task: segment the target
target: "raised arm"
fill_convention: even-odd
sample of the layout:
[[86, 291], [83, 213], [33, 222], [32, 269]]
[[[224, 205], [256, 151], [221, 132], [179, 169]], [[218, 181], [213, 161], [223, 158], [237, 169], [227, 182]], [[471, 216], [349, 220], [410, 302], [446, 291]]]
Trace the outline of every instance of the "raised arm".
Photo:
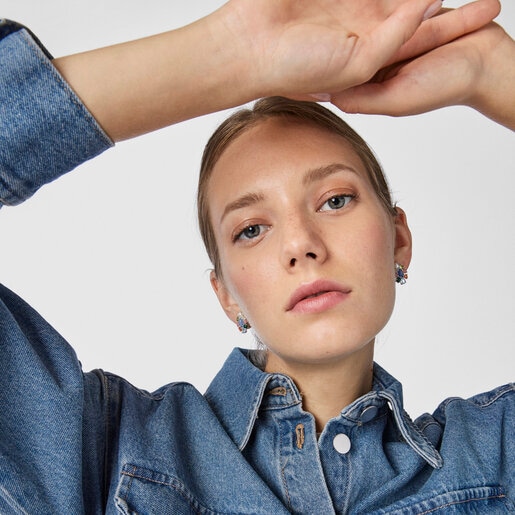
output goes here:
[[[199, 115], [238, 105], [262, 96], [282, 94], [292, 96], [323, 91], [342, 90], [368, 80], [394, 56], [402, 45], [421, 27], [421, 22], [440, 10], [440, 1], [428, 0], [323, 0], [306, 2], [295, 0], [272, 1], [266, 0], [241, 1], [231, 0], [215, 13], [181, 29], [145, 39], [55, 60], [55, 64], [109, 135], [116, 141]], [[464, 18], [468, 24], [450, 25], [427, 45], [432, 48], [489, 21], [495, 14], [483, 9], [482, 13], [466, 11]], [[497, 4], [491, 0], [481, 0], [487, 5]]]
[[483, 9], [459, 9], [463, 21], [457, 25], [448, 13], [437, 17], [440, 28], [431, 39], [424, 35], [436, 25], [432, 17], [440, 8], [440, 0], [252, 0], [232, 0], [207, 17], [180, 29], [144, 39], [53, 60], [53, 67], [44, 51], [28, 33], [15, 24], [0, 23], [0, 198], [0, 204], [16, 204], [31, 196], [39, 187], [98, 154], [116, 142], [190, 118], [240, 104], [262, 96], [277, 95], [308, 97], [310, 93], [341, 91], [368, 81], [381, 69], [407, 48], [420, 52], [420, 43], [427, 51], [489, 22], [496, 14], [497, 0], [478, 0]]

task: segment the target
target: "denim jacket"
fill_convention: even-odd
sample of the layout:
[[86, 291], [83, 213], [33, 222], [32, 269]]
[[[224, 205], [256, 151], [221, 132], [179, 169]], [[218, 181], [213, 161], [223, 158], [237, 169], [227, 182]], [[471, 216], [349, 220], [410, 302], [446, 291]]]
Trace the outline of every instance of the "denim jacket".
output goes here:
[[[118, 377], [100, 370], [84, 374], [72, 349], [40, 315], [8, 289], [0, 285], [0, 513], [59, 514], [91, 513], [224, 514], [340, 513], [375, 514], [515, 513], [515, 385], [507, 385], [468, 400], [455, 398], [444, 401], [433, 415], [425, 414], [413, 422], [403, 410], [401, 385], [377, 364], [372, 390], [345, 408], [317, 435], [313, 417], [302, 409], [302, 397], [290, 377], [262, 372], [249, 361], [248, 351], [235, 349], [204, 395], [187, 383], [170, 384], [152, 393], [140, 390]], [[0, 27], [0, 201], [15, 205], [35, 192], [38, 187], [109, 147], [112, 143], [48, 61], [48, 55], [25, 29], [5, 21]]]

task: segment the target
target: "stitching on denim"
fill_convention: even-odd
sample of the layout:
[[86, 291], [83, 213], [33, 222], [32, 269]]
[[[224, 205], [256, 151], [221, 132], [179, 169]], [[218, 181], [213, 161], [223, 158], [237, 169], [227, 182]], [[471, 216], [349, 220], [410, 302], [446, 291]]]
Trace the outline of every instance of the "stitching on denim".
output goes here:
[[10, 505], [15, 508], [21, 513], [24, 515], [30, 515], [29, 512], [25, 511], [19, 504], [10, 494], [3, 486], [0, 486], [0, 490], [4, 495], [3, 499], [7, 499], [8, 502], [10, 502]]
[[351, 500], [350, 495], [351, 494], [350, 487], [352, 483], [353, 473], [354, 472], [353, 467], [352, 461], [350, 457], [350, 452], [340, 456], [340, 460], [341, 458], [347, 466], [343, 473], [345, 472], [346, 480], [343, 492], [343, 503], [342, 507], [343, 513], [347, 513], [350, 509], [349, 505]]
[[[465, 399], [458, 397], [452, 397], [446, 400], [441, 403], [441, 407], [444, 412], [451, 403], [462, 401], [473, 405], [479, 408], [486, 408], [498, 400], [505, 395], [510, 393], [515, 392], [515, 383], [510, 383], [492, 391], [496, 391], [496, 395], [486, 403], [479, 403], [473, 398], [479, 396], [475, 396], [471, 399]], [[488, 391], [483, 393], [489, 393]], [[484, 394], [479, 394], [480, 396]]]
[[37, 58], [41, 63], [57, 80], [62, 90], [71, 101], [82, 116], [82, 118], [87, 120], [88, 125], [107, 142], [112, 146], [113, 141], [107, 134], [100, 126], [96, 120], [90, 112], [78, 99], [75, 92], [71, 88], [71, 86], [67, 83], [54, 66], [47, 58], [43, 58], [44, 53], [40, 47], [35, 42], [25, 29], [17, 32], [29, 43], [29, 45], [37, 50], [35, 53]]
[[257, 393], [254, 398], [254, 401], [249, 410], [248, 423], [245, 433], [242, 438], [241, 442], [236, 442], [240, 451], [242, 451], [248, 442], [256, 420], [258, 411], [265, 393], [265, 389], [271, 379], [271, 375], [265, 375], [262, 379], [259, 385], [259, 389]]
[[430, 509], [420, 513], [419, 515], [426, 515], [435, 511], [455, 505], [484, 500], [495, 499], [506, 498], [506, 495], [502, 494], [497, 495], [489, 496], [455, 501], [447, 503], [437, 507]]
[[286, 496], [288, 508], [289, 511], [292, 512], [292, 507], [291, 500], [285, 476], [284, 471], [287, 461], [283, 463], [283, 457], [282, 453], [283, 445], [283, 435], [281, 430], [280, 423], [275, 420], [275, 423], [279, 425], [279, 438], [280, 460], [280, 465], [281, 479], [283, 486], [284, 491]]
[[166, 395], [167, 392], [174, 388], [186, 388], [195, 390], [195, 387], [189, 383], [184, 381], [179, 381], [167, 384], [163, 387], [164, 391], [158, 394], [148, 392], [137, 387], [127, 380], [115, 374], [108, 372], [101, 372], [110, 380], [121, 382], [125, 386], [129, 387], [134, 394], [146, 399], [154, 400], [158, 401], [163, 399]]
[[156, 479], [146, 476], [137, 473], [138, 468], [136, 466], [132, 465], [132, 472], [122, 470], [121, 474], [127, 476], [131, 478], [141, 479], [147, 481], [165, 486], [176, 487], [176, 485], [174, 485], [172, 481], [160, 481]]
[[128, 492], [133, 479], [139, 479], [171, 488], [180, 494], [183, 498], [195, 512], [201, 515], [204, 514], [224, 515], [223, 512], [215, 512], [205, 507], [196, 499], [180, 484], [176, 484], [172, 481], [166, 482], [157, 480], [137, 473], [137, 466], [132, 466], [133, 472], [122, 470], [121, 474], [130, 477], [130, 482], [126, 492]]
[[105, 435], [104, 439], [105, 443], [104, 450], [104, 479], [103, 484], [104, 490], [103, 494], [104, 506], [107, 506], [109, 494], [109, 453], [110, 449], [109, 447], [111, 428], [110, 422], [111, 418], [111, 413], [110, 404], [111, 394], [109, 381], [107, 376], [101, 371], [102, 377], [102, 383], [104, 388], [105, 410], [105, 421], [104, 425]]
[[425, 431], [429, 426], [434, 425], [435, 425], [441, 429], [441, 427], [439, 423], [433, 420], [434, 421], [429, 421], [423, 425], [419, 427], [420, 431]]
[[[398, 430], [406, 442], [418, 455], [435, 468], [440, 468], [443, 464], [442, 458], [440, 454], [429, 440], [415, 424], [405, 410], [396, 403], [392, 395], [388, 391], [380, 392], [380, 396], [387, 399], [390, 402]], [[423, 449], [417, 438], [421, 439], [423, 443], [427, 444], [429, 450]]]
[[356, 423], [357, 427], [364, 427], [365, 425], [369, 425], [377, 423], [388, 416], [387, 412], [384, 413], [376, 416], [372, 419], [366, 422], [364, 422], [360, 420], [354, 420], [347, 417], [350, 421], [351, 420]]
[[260, 409], [264, 411], [275, 411], [285, 409], [287, 409], [293, 406], [297, 406], [302, 403], [300, 402], [302, 401], [293, 401], [295, 402], [288, 403], [272, 406], [260, 406], [259, 410]]
[[503, 387], [497, 391], [497, 395], [492, 398], [488, 403], [482, 404], [476, 404], [482, 408], [484, 408], [488, 407], [495, 402], [505, 395], [507, 394], [515, 391], [515, 384], [510, 384]]

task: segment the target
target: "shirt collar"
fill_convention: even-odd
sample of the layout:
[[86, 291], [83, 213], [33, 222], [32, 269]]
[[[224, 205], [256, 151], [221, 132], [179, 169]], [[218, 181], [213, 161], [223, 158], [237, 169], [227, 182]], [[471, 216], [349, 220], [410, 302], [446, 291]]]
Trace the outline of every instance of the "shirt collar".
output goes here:
[[238, 448], [242, 451], [250, 437], [266, 387], [272, 375], [264, 372], [253, 365], [247, 357], [247, 350], [236, 348], [230, 354], [222, 368], [215, 377], [206, 392], [205, 397], [226, 431]]
[[[266, 393], [269, 389], [272, 394], [279, 389], [283, 390], [280, 396], [272, 395], [283, 403], [294, 404], [301, 403], [301, 396], [292, 380], [285, 375], [266, 373], [254, 366], [247, 357], [248, 350], [235, 348], [231, 353], [220, 371], [215, 377], [205, 394], [206, 399], [230, 437], [240, 450], [244, 449], [250, 437], [256, 419]], [[374, 378], [372, 390], [342, 410], [341, 415], [350, 422], [358, 422], [365, 409], [371, 405], [380, 406], [388, 405], [395, 421], [404, 439], [412, 449], [434, 468], [441, 468], [443, 461], [437, 450], [412, 421], [403, 408], [402, 385], [379, 365], [374, 364]]]
[[443, 465], [443, 460], [440, 454], [434, 446], [412, 420], [403, 407], [403, 396], [401, 383], [392, 376], [376, 363], [374, 363], [374, 370], [373, 387], [371, 391], [358, 399], [342, 410], [341, 416], [358, 422], [360, 416], [369, 405], [382, 405], [387, 404], [392, 413], [393, 417], [402, 436], [411, 448], [430, 465], [434, 468], [441, 468]]

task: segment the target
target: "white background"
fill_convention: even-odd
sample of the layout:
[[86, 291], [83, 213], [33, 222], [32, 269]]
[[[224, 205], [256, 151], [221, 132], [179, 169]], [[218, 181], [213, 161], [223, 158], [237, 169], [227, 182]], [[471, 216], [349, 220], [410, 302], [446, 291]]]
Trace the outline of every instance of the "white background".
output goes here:
[[[0, 210], [0, 280], [25, 298], [73, 344], [86, 370], [98, 367], [120, 374], [148, 391], [171, 381], [188, 380], [203, 392], [233, 346], [253, 346], [252, 337], [241, 336], [219, 308], [209, 285], [209, 266], [196, 229], [195, 194], [198, 165], [204, 143], [226, 113], [217, 113], [126, 142], [42, 190], [22, 206]], [[514, 243], [515, 135], [467, 108], [456, 107], [416, 117], [400, 119], [376, 116], [344, 116], [373, 147], [387, 171], [395, 198], [407, 212], [414, 236], [414, 255], [408, 284], [400, 288], [395, 314], [377, 342], [377, 360], [404, 383], [407, 410], [414, 415], [433, 410], [445, 396], [468, 396], [513, 380], [515, 317]], [[220, 1], [172, 2], [168, 0], [89, 0], [85, 3], [68, 0], [2, 0], [0, 15], [29, 25], [55, 57], [165, 31], [201, 17], [221, 5]], [[515, 36], [515, 2], [504, 0], [500, 23]]]

